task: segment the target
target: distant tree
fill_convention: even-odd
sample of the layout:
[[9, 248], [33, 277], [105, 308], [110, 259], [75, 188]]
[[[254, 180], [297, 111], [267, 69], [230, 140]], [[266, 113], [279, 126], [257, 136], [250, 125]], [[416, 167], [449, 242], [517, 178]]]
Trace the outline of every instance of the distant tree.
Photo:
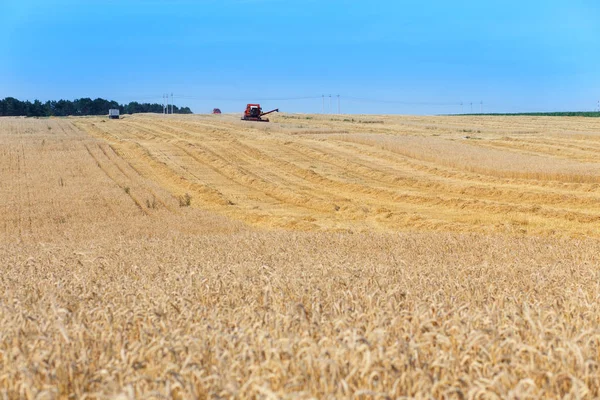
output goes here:
[[70, 101], [62, 100], [62, 99], [57, 102], [53, 102], [54, 108], [51, 115], [58, 116], [64, 116], [75, 115], [77, 114], [76, 103]]
[[126, 106], [125, 107], [126, 111], [125, 112], [129, 114], [133, 114], [135, 113], [142, 112], [140, 104], [137, 102], [131, 102]]
[[44, 106], [40, 101], [36, 99], [31, 106], [29, 116], [33, 116], [38, 117], [46, 116], [46, 114]]
[[93, 105], [93, 101], [89, 98], [80, 98], [82, 99], [77, 99], [74, 101], [75, 107], [76, 115], [92, 115]]
[[25, 115], [22, 103], [18, 100], [12, 97], [8, 97], [4, 99], [5, 105], [5, 115], [8, 116], [14, 116]]
[[[100, 98], [94, 100], [87, 98], [75, 99], [74, 101], [62, 100], [56, 101], [52, 100], [43, 103], [36, 99], [32, 104], [30, 101], [20, 101], [12, 97], [8, 97], [0, 101], [0, 116], [21, 116], [38, 117], [42, 116], [107, 115], [109, 109], [119, 109], [122, 114], [145, 113], [163, 113], [163, 105], [155, 103], [145, 103], [131, 102], [126, 105], [121, 105], [115, 101], [111, 101]], [[193, 112], [187, 107], [179, 108], [173, 105], [173, 113], [190, 114]]]

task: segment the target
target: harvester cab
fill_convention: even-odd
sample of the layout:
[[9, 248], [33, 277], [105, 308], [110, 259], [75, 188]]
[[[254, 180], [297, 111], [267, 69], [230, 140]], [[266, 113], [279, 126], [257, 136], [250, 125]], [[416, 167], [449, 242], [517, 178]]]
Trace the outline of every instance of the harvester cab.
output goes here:
[[248, 121], [269, 122], [269, 118], [261, 118], [264, 116], [271, 113], [275, 112], [279, 112], [279, 109], [276, 109], [263, 113], [260, 104], [247, 104], [246, 110], [245, 110], [244, 114], [241, 119]]

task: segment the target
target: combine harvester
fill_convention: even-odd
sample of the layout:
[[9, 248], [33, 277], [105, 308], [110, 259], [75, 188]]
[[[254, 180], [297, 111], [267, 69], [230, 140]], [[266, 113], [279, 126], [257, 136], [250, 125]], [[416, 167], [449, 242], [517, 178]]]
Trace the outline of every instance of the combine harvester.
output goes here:
[[262, 117], [268, 114], [275, 112], [279, 112], [279, 109], [276, 109], [263, 113], [260, 104], [247, 104], [247, 107], [241, 120], [250, 121], [265, 122], [269, 122], [268, 118], [263, 119]]

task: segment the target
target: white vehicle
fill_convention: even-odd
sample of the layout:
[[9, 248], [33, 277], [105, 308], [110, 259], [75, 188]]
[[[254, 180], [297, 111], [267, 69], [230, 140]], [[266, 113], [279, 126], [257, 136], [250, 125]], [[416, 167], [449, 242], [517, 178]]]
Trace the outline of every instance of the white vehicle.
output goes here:
[[109, 109], [109, 118], [112, 119], [119, 119], [119, 109]]

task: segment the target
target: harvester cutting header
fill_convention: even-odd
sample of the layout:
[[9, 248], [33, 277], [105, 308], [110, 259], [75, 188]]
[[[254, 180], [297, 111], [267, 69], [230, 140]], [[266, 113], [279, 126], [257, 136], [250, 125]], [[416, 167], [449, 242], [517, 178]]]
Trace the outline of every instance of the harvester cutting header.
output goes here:
[[268, 118], [263, 119], [262, 117], [268, 114], [275, 112], [279, 112], [279, 109], [276, 109], [263, 113], [260, 104], [247, 104], [247, 107], [241, 120], [249, 121], [270, 122]]

